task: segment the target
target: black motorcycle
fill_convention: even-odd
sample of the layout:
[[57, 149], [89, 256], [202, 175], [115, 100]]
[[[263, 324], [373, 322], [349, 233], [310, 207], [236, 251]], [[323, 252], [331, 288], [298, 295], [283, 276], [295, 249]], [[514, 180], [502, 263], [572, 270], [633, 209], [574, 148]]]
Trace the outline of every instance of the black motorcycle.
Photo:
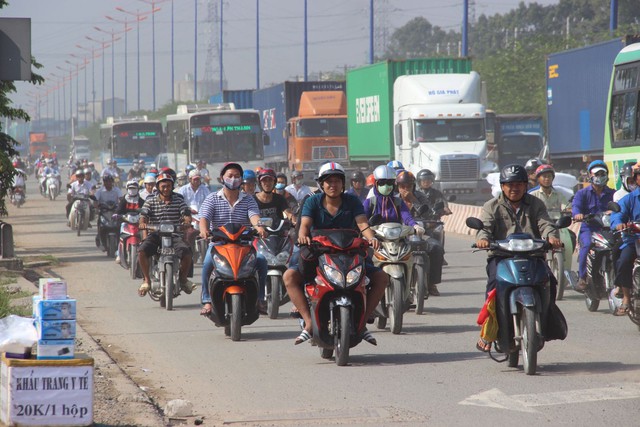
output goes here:
[[117, 206], [116, 202], [111, 201], [106, 203], [100, 203], [98, 207], [99, 212], [98, 223], [98, 234], [96, 238], [96, 245], [105, 249], [108, 258], [114, 258], [118, 247], [119, 231], [119, 226], [116, 212]]

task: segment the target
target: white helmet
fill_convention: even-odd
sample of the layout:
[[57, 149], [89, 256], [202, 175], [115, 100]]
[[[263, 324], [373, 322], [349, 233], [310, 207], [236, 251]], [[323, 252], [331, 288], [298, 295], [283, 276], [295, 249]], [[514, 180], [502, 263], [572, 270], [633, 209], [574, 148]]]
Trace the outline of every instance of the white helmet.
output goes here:
[[373, 174], [376, 181], [383, 180], [396, 180], [396, 171], [392, 168], [386, 165], [382, 165], [375, 168]]
[[138, 189], [139, 187], [139, 182], [133, 179], [128, 181], [127, 180], [126, 186], [127, 190], [129, 188], [134, 188]]
[[344, 184], [345, 179], [345, 175], [344, 168], [338, 163], [332, 162], [328, 162], [323, 165], [319, 168], [317, 180], [320, 185], [327, 178], [332, 175], [336, 175], [340, 176]]

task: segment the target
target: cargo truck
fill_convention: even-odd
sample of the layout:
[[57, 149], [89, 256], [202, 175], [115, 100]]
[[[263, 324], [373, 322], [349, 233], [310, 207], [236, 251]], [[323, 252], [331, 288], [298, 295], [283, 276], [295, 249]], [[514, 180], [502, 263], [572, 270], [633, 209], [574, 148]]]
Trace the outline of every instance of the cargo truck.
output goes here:
[[640, 36], [626, 36], [608, 41], [584, 47], [551, 54], [546, 58], [547, 106], [547, 144], [549, 152], [549, 159], [557, 169], [577, 176], [590, 160], [603, 157], [606, 108], [612, 68], [616, 56], [623, 47], [640, 41]]
[[289, 169], [302, 171], [311, 178], [323, 162], [332, 161], [347, 163], [347, 128], [346, 97], [344, 91], [320, 91], [314, 92], [308, 91], [301, 94], [298, 115], [288, 120], [286, 130], [288, 153]]
[[48, 157], [50, 148], [46, 132], [29, 132], [29, 152], [32, 157], [36, 158], [43, 154]]
[[500, 114], [495, 116], [494, 123], [494, 138], [499, 167], [514, 163], [524, 165], [529, 159], [544, 156], [544, 146], [545, 142], [542, 116], [533, 114]]
[[[312, 82], [284, 82], [271, 87], [257, 90], [253, 93], [253, 108], [258, 110], [261, 114], [263, 131], [268, 135], [270, 144], [264, 146], [264, 160], [265, 166], [270, 167], [278, 171], [289, 171], [289, 149], [286, 131], [287, 121], [299, 113], [300, 100], [303, 92], [320, 91], [345, 91], [345, 82], [333, 81], [314, 81]], [[313, 176], [305, 176], [305, 179], [313, 179]]]
[[253, 89], [243, 89], [241, 90], [224, 90], [215, 94], [209, 98], [209, 104], [214, 104], [233, 103], [236, 109], [253, 109]]

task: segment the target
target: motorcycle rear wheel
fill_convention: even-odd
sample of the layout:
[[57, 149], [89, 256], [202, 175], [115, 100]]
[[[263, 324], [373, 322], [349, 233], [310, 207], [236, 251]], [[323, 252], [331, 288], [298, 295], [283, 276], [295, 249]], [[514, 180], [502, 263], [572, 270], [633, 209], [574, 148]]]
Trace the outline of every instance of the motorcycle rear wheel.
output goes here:
[[423, 265], [418, 264], [414, 266], [415, 281], [414, 282], [415, 286], [416, 298], [416, 306], [415, 313], [418, 315], [422, 315], [424, 311], [424, 304], [427, 287], [426, 279]]
[[174, 290], [175, 282], [174, 284], [173, 264], [165, 264], [165, 288], [164, 290], [166, 302], [166, 310], [170, 311], [173, 310], [173, 304]]
[[591, 283], [587, 285], [587, 288], [584, 293], [585, 297], [585, 303], [588, 311], [592, 312], [596, 312], [598, 310], [600, 299], [596, 296], [591, 295], [593, 294], [597, 294], [597, 290], [593, 289], [595, 286]]
[[269, 276], [270, 280], [270, 295], [267, 300], [267, 309], [268, 315], [270, 319], [277, 319], [279, 313], [280, 299], [281, 284], [282, 278], [281, 276]]
[[400, 334], [402, 330], [404, 306], [403, 293], [403, 289], [404, 285], [401, 280], [391, 277], [390, 282], [391, 291], [393, 300], [389, 303], [389, 309], [390, 329], [393, 334]]
[[520, 321], [520, 327], [522, 336], [521, 347], [523, 358], [523, 367], [526, 375], [535, 375], [537, 367], [538, 337], [536, 330], [536, 314], [531, 307], [522, 307], [522, 311]]
[[615, 286], [613, 283], [613, 276], [610, 270], [607, 270], [603, 276], [603, 284], [607, 292], [607, 298], [611, 314], [613, 314], [622, 303], [622, 299], [615, 297], [614, 290]]
[[230, 330], [230, 334], [232, 341], [238, 341], [241, 339], [242, 313], [242, 302], [240, 294], [231, 294], [231, 311]]
[[115, 235], [108, 235], [107, 238], [107, 248], [106, 253], [108, 258], [114, 258], [116, 249], [117, 247], [117, 240]]
[[351, 313], [349, 307], [340, 306], [339, 308], [338, 327], [334, 336], [335, 354], [335, 361], [338, 366], [343, 366], [347, 365], [349, 357], [351, 324]]

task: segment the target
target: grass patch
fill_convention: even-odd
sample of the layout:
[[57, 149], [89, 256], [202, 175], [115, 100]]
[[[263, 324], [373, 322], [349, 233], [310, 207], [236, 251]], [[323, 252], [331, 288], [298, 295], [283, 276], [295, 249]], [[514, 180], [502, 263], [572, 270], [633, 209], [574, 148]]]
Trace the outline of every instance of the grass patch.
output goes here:
[[58, 265], [61, 263], [60, 262], [55, 256], [51, 255], [38, 255], [36, 256], [29, 256], [24, 258], [23, 260], [25, 263], [34, 262], [41, 262], [45, 261], [50, 263], [52, 265]]
[[32, 313], [32, 309], [31, 304], [24, 303], [17, 305], [12, 301], [30, 296], [34, 293], [20, 289], [16, 291], [16, 287], [8, 286], [17, 283], [17, 279], [20, 275], [19, 273], [11, 272], [7, 274], [3, 273], [3, 277], [0, 280], [0, 319], [12, 314], [26, 317], [30, 317]]

